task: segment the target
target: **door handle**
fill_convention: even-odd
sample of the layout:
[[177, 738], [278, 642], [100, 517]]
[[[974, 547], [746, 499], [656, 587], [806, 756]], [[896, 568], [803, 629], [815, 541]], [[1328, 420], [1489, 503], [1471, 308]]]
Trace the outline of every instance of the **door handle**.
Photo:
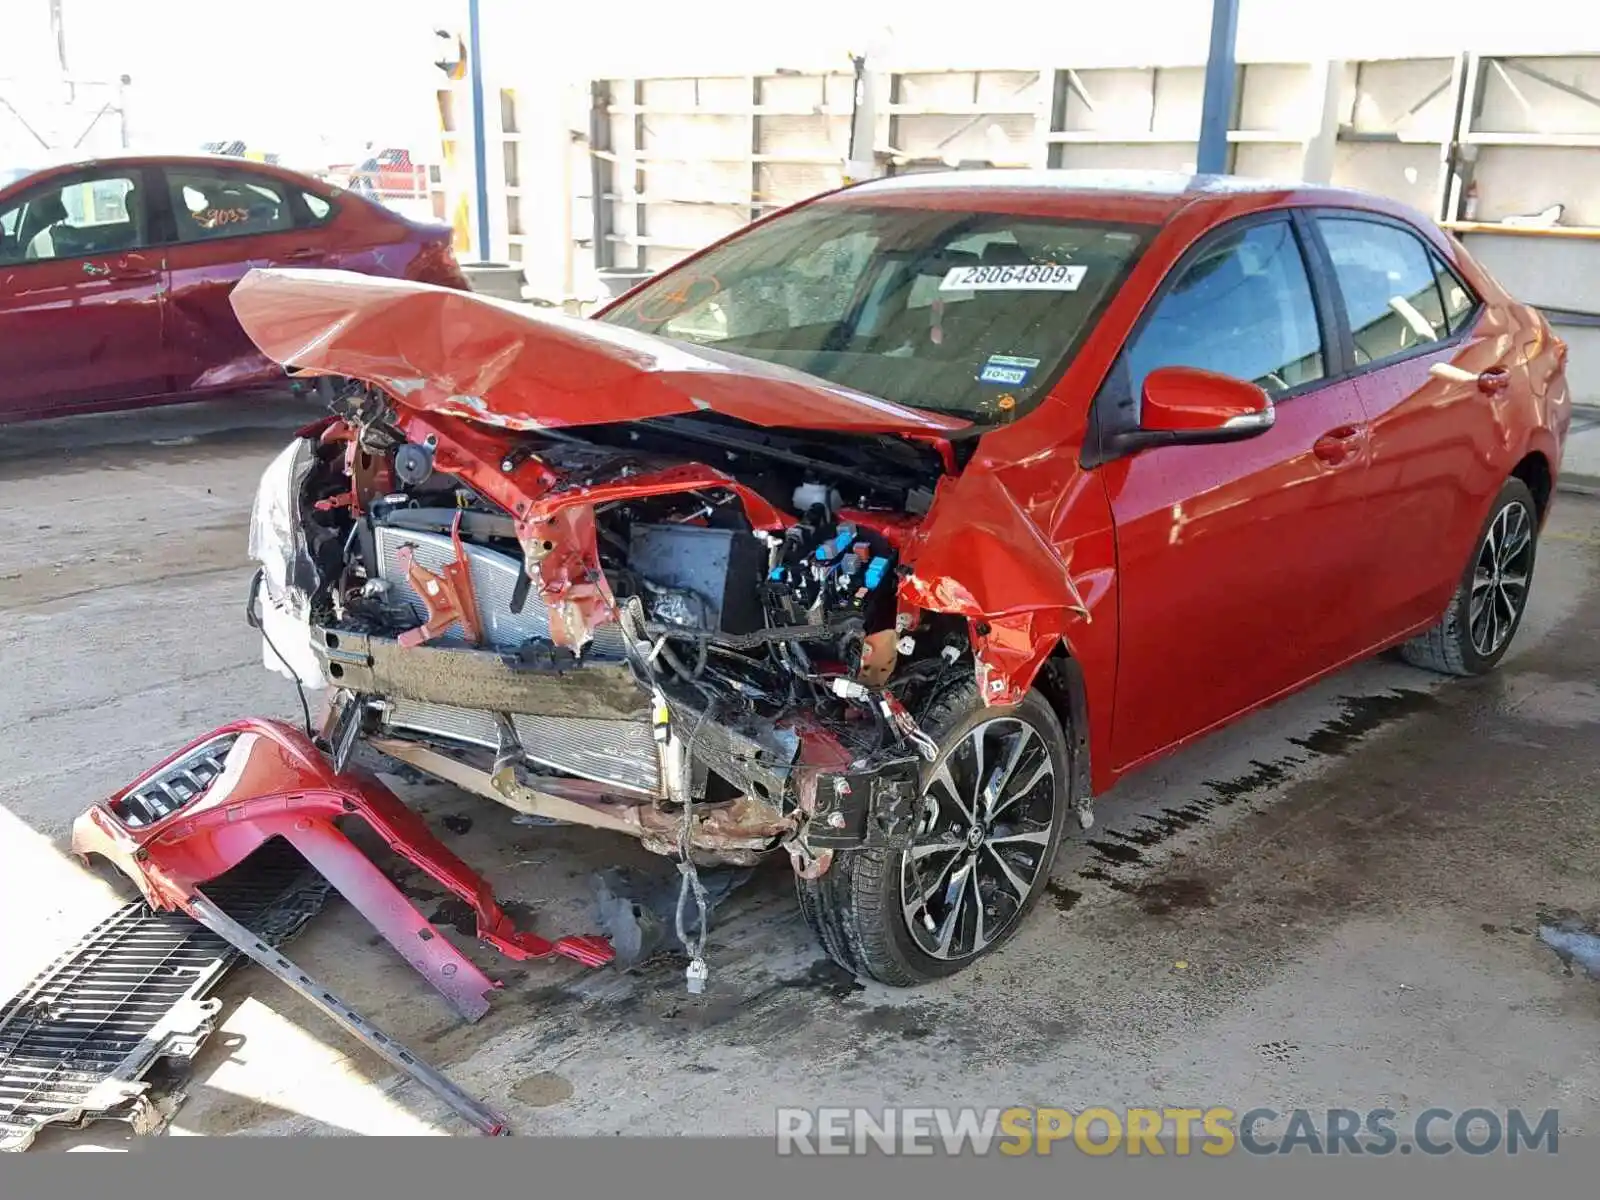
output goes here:
[[1331, 430], [1320, 437], [1313, 444], [1313, 452], [1318, 459], [1330, 465], [1337, 465], [1347, 462], [1358, 455], [1367, 440], [1368, 427], [1364, 425], [1347, 425]]
[[1474, 383], [1482, 393], [1493, 395], [1505, 390], [1510, 385], [1511, 375], [1507, 368], [1498, 366], [1489, 368], [1476, 374], [1449, 363], [1440, 362], [1432, 365], [1428, 372], [1434, 377], [1448, 382], [1465, 384]]
[[1503, 367], [1493, 367], [1482, 372], [1476, 378], [1477, 385], [1480, 391], [1488, 395], [1495, 395], [1509, 387], [1511, 379], [1509, 370]]
[[109, 278], [126, 281], [136, 281], [156, 278], [160, 273], [158, 268], [131, 265], [117, 266], [94, 262], [85, 262], [82, 267], [83, 275], [92, 278]]

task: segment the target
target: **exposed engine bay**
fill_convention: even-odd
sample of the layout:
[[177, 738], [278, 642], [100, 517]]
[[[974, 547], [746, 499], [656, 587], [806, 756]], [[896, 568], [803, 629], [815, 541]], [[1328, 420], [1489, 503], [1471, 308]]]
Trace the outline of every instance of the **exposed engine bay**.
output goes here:
[[290, 445], [264, 479], [252, 527], [252, 553], [264, 566], [261, 617], [268, 663], [332, 693], [325, 740], [341, 766], [359, 744], [537, 817], [631, 832], [652, 850], [705, 863], [747, 864], [783, 847], [803, 877], [820, 875], [837, 849], [904, 842], [914, 824], [920, 766], [937, 752], [916, 717], [942, 689], [974, 672], [966, 620], [901, 609], [896, 597], [903, 556], [955, 455], [951, 445], [884, 434], [839, 434], [763, 429], [708, 413], [557, 430], [509, 431], [395, 405], [379, 388], [349, 383], [333, 402], [335, 416]]

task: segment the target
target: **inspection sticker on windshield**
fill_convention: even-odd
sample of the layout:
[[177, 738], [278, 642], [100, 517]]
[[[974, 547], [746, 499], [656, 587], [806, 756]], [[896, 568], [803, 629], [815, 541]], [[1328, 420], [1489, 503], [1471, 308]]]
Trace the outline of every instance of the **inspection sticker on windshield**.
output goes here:
[[978, 381], [984, 383], [1017, 386], [1026, 383], [1032, 372], [1039, 364], [1039, 359], [995, 354], [989, 357], [979, 372]]
[[1081, 265], [1028, 264], [1020, 265], [955, 267], [950, 269], [941, 282], [940, 291], [1020, 290], [1077, 291], [1085, 277], [1088, 267]]

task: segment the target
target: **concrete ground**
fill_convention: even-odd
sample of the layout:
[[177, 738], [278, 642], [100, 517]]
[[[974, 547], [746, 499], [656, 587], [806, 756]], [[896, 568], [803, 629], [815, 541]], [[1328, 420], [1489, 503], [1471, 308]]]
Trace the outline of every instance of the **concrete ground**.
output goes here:
[[[1445, 681], [1385, 659], [1361, 665], [1139, 775], [1100, 800], [1098, 826], [1064, 845], [1047, 898], [1007, 949], [947, 984], [910, 992], [861, 985], [825, 963], [796, 913], [786, 866], [762, 872], [718, 910], [707, 995], [685, 995], [681, 958], [665, 954], [632, 971], [587, 972], [566, 962], [515, 964], [472, 950], [508, 983], [483, 1022], [467, 1027], [339, 901], [289, 951], [375, 1021], [506, 1113], [518, 1133], [771, 1133], [776, 1105], [945, 1103], [1391, 1107], [1413, 1115], [1430, 1106], [1560, 1108], [1564, 1132], [1600, 1129], [1600, 986], [1568, 970], [1533, 934], [1541, 911], [1567, 907], [1593, 916], [1600, 893], [1600, 500], [1562, 494], [1541, 547], [1533, 605], [1503, 669], [1482, 681]], [[258, 470], [308, 412], [288, 402], [253, 401], [7, 429], [0, 445], [0, 663], [0, 898], [7, 912], [0, 994], [7, 994], [113, 903], [58, 850], [73, 816], [184, 740], [240, 714], [297, 714], [293, 690], [261, 668], [258, 642], [242, 621], [247, 515]], [[454, 1133], [463, 1126], [274, 981], [252, 967], [230, 977], [224, 1025], [203, 1052], [172, 1133]], [[593, 870], [619, 861], [666, 878], [668, 866], [603, 833], [519, 827], [509, 812], [442, 788], [405, 789], [453, 847], [549, 933], [593, 930], [587, 882]], [[38, 1147], [127, 1144], [120, 1125], [41, 1137]], [[399, 876], [426, 913], [445, 926], [459, 915], [415, 872]]]
[[1574, 406], [1574, 413], [1563, 457], [1563, 475], [1571, 484], [1590, 494], [1600, 495], [1600, 405], [1585, 404]]

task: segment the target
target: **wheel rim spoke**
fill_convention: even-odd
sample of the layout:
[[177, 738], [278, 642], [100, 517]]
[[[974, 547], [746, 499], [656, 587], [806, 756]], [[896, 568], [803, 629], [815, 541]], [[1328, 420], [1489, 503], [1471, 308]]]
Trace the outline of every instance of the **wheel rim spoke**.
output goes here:
[[976, 878], [976, 862], [974, 862], [974, 877], [972, 885], [966, 891], [967, 901], [973, 909], [973, 940], [971, 950], [974, 954], [988, 944], [991, 938], [987, 928], [985, 900]]
[[1043, 762], [1028, 775], [1023, 783], [1013, 788], [996, 806], [990, 815], [991, 822], [997, 819], [1017, 802], [1026, 798], [1042, 780], [1053, 775], [1052, 766], [1047, 755]]
[[1004, 794], [1010, 780], [1032, 739], [1032, 733], [1025, 727], [1020, 727], [1020, 733], [1014, 738], [1011, 750], [982, 791], [982, 808], [987, 818], [992, 820], [997, 810], [996, 804]]
[[985, 755], [984, 751], [985, 733], [989, 726], [983, 725], [972, 731], [963, 746], [970, 746], [973, 759], [973, 771], [970, 814], [975, 817], [982, 809], [982, 796], [984, 785], [984, 777]]
[[[950, 768], [950, 760], [948, 755], [933, 774], [928, 791], [932, 796], [936, 786], [944, 791], [944, 796], [965, 821], [970, 824], [974, 819], [973, 811], [962, 798]], [[935, 801], [939, 802], [939, 797], [935, 796]]]
[[947, 915], [939, 930], [937, 947], [941, 956], [948, 956], [950, 952], [961, 921], [963, 910], [963, 900], [969, 888], [971, 877], [970, 863], [957, 873], [960, 877], [958, 883], [952, 875], [951, 885], [956, 889], [948, 905]]
[[961, 856], [957, 854], [941, 865], [935, 865], [931, 877], [927, 874], [921, 875], [921, 887], [917, 885], [917, 877], [909, 869], [909, 858], [902, 876], [903, 911], [908, 922], [914, 928], [918, 925], [931, 900], [945, 888], [955, 866], [961, 861]]
[[993, 843], [984, 843], [983, 850], [1000, 869], [1000, 875], [1011, 887], [1018, 904], [1022, 903], [1031, 889], [1032, 880], [1024, 881], [1010, 864], [994, 848]]
[[912, 859], [919, 861], [933, 854], [949, 852], [954, 853], [962, 849], [964, 844], [960, 842], [938, 842], [913, 846], [909, 852]]
[[993, 836], [988, 839], [988, 845], [1023, 843], [1043, 846], [1047, 845], [1050, 839], [1052, 831], [1048, 828], [1040, 830], [1031, 830]]

